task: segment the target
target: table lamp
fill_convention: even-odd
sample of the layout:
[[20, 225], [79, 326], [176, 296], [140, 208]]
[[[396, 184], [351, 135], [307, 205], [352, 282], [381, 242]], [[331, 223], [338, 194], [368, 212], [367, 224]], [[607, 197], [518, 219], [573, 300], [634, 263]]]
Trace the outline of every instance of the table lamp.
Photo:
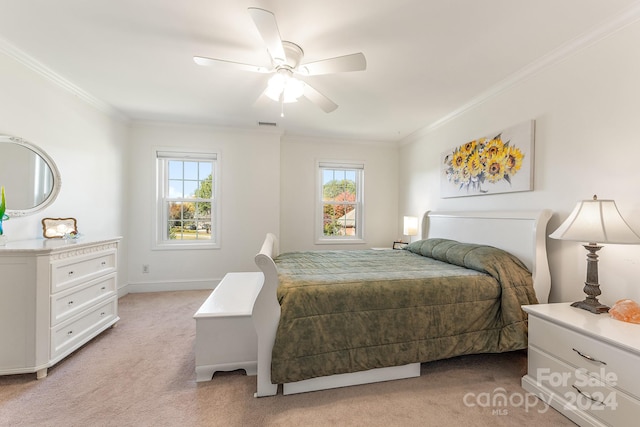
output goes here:
[[411, 236], [414, 236], [418, 234], [418, 218], [413, 216], [404, 216], [403, 229], [403, 234], [409, 236], [409, 243], [411, 243]]
[[571, 305], [598, 314], [608, 312], [609, 307], [600, 303], [597, 297], [602, 294], [598, 282], [598, 256], [596, 252], [603, 248], [597, 243], [628, 244], [640, 244], [640, 238], [629, 226], [620, 214], [614, 200], [600, 200], [594, 195], [592, 200], [584, 200], [579, 202], [566, 220], [549, 237], [556, 239], [574, 241], [589, 242], [583, 246], [587, 249], [587, 270], [584, 291], [587, 296], [583, 301], [575, 302]]

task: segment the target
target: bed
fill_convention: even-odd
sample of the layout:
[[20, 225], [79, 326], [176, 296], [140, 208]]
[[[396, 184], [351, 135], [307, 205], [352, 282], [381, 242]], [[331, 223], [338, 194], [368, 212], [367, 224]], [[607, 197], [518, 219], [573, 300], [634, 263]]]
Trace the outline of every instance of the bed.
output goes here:
[[550, 277], [546, 253], [546, 226], [551, 214], [550, 210], [501, 212], [427, 212], [423, 217], [421, 238], [403, 250], [360, 250], [295, 252], [280, 254], [276, 236], [268, 233], [255, 261], [264, 274], [264, 283], [252, 311], [258, 339], [257, 397], [275, 395], [279, 384], [283, 384], [283, 394], [287, 394], [419, 376], [420, 363], [467, 354], [503, 352], [527, 348], [527, 321], [521, 305], [547, 301], [550, 288]]

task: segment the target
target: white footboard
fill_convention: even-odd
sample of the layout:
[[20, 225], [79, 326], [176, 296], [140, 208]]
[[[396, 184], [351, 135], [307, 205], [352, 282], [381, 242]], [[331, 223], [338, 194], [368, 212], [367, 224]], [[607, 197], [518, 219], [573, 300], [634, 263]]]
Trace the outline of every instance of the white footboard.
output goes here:
[[273, 260], [279, 253], [278, 241], [274, 234], [268, 233], [260, 251], [255, 257], [255, 262], [264, 274], [264, 282], [261, 290], [256, 299], [253, 309], [252, 316], [258, 339], [257, 372], [257, 390], [255, 397], [271, 396], [277, 393], [277, 384], [271, 384], [271, 370], [272, 350], [275, 340], [276, 332], [280, 317], [280, 306], [277, 298], [278, 278], [276, 267]]

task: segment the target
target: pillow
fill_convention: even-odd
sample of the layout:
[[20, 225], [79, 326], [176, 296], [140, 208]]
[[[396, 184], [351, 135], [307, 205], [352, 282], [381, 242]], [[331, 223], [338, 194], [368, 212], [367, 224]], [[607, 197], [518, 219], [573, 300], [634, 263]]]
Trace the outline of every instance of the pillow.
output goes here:
[[463, 243], [452, 240], [440, 238], [432, 238], [414, 242], [403, 248], [416, 254], [463, 267], [468, 268], [487, 273], [494, 276], [497, 275], [496, 266], [504, 264], [515, 264], [528, 272], [527, 267], [515, 256], [503, 250], [490, 246], [477, 244]]
[[[417, 254], [420, 255], [437, 259], [443, 260], [444, 254], [450, 247], [458, 243], [453, 240], [438, 238], [429, 238], [431, 239], [419, 240], [412, 243], [405, 247], [405, 249]], [[435, 250], [436, 255], [433, 254]]]

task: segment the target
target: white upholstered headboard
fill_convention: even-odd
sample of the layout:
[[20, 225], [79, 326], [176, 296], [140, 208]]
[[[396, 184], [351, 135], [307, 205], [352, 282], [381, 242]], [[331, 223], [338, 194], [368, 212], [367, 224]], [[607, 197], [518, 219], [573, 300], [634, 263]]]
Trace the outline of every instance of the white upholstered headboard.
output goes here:
[[474, 243], [490, 245], [508, 251], [522, 260], [532, 273], [537, 298], [540, 303], [548, 303], [551, 281], [546, 248], [547, 224], [552, 214], [551, 210], [536, 211], [427, 211], [424, 215], [422, 221], [422, 238], [445, 238], [467, 243]]

